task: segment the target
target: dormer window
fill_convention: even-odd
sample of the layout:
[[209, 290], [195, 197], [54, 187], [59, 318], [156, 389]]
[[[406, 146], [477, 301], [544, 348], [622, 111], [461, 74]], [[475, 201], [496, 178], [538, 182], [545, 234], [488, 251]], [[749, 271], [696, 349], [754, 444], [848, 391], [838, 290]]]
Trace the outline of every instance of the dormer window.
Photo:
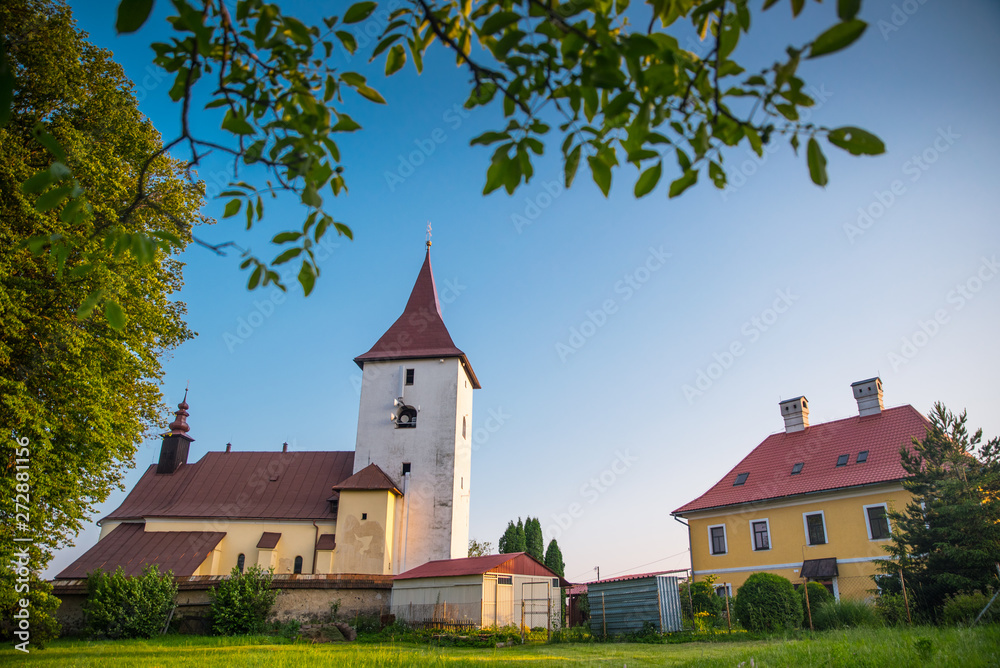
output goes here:
[[836, 465], [838, 467], [846, 466], [849, 460], [849, 454], [841, 454], [838, 458]]
[[856, 458], [856, 463], [865, 463], [868, 458], [869, 451], [865, 450], [859, 452]]
[[804, 464], [802, 461], [793, 465], [793, 467], [791, 471], [791, 475], [795, 475], [800, 474], [803, 468]]
[[739, 473], [732, 486], [739, 486], [744, 485], [749, 475], [749, 472]]

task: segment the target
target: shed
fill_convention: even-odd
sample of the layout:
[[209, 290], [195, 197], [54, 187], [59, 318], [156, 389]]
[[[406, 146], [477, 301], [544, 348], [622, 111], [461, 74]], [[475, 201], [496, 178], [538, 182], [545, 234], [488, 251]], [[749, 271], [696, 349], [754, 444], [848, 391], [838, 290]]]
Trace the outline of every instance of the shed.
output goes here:
[[391, 604], [392, 613], [400, 620], [419, 625], [459, 627], [486, 627], [514, 625], [529, 628], [541, 627], [550, 630], [558, 628], [561, 622], [561, 590], [568, 582], [526, 553], [521, 552], [478, 557], [432, 561], [394, 577]]
[[682, 630], [682, 613], [679, 592], [680, 578], [660, 573], [647, 573], [587, 583], [590, 612], [590, 629], [596, 635], [614, 636], [642, 631], [644, 623], [648, 622], [661, 632], [673, 632]]

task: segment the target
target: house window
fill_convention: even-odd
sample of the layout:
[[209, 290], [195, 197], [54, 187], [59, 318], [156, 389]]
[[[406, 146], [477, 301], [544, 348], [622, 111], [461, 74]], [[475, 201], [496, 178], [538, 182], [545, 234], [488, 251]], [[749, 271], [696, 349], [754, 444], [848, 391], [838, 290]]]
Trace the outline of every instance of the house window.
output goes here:
[[868, 530], [869, 536], [871, 540], [879, 540], [888, 539], [891, 534], [890, 528], [886, 514], [886, 504], [864, 505], [866, 523]]
[[402, 465], [402, 475], [406, 476], [404, 475], [411, 473], [411, 463], [405, 461]]
[[294, 574], [302, 574], [303, 560], [302, 556], [296, 556], [294, 562]]
[[710, 542], [710, 549], [712, 555], [726, 554], [727, 552], [725, 525], [716, 525], [708, 527]]
[[739, 473], [732, 486], [739, 486], [744, 485], [749, 475], [749, 472]]
[[816, 513], [804, 514], [805, 530], [808, 545], [821, 545], [827, 543], [825, 527], [825, 519], [822, 511]]
[[836, 466], [839, 467], [846, 466], [848, 462], [849, 458], [849, 454], [843, 454], [838, 457]]
[[732, 583], [726, 583], [722, 585], [716, 585], [715, 590], [716, 595], [723, 598], [728, 597], [732, 597]]
[[501, 575], [497, 577], [497, 581], [498, 585], [513, 585], [513, 578], [509, 575], [505, 576]]
[[552, 578], [552, 585], [553, 589], [558, 589], [560, 584], [560, 582], [559, 578]]
[[466, 416], [463, 416], [462, 429], [462, 435], [463, 439], [467, 439], [467, 420]]
[[751, 527], [753, 543], [753, 549], [756, 551], [770, 549], [769, 528], [769, 523], [767, 519], [761, 520], [751, 521]]
[[244, 572], [245, 559], [245, 555], [242, 553], [238, 555], [237, 562], [237, 567], [240, 573]]
[[859, 452], [856, 458], [856, 463], [865, 463], [868, 457], [869, 451], [865, 450]]
[[361, 519], [363, 520], [367, 520], [367, 513], [362, 513], [361, 515]]
[[793, 467], [791, 471], [791, 475], [795, 475], [800, 474], [803, 468], [804, 463], [800, 462], [793, 465]]
[[415, 370], [411, 368], [412, 369], [406, 369], [405, 385], [410, 386], [414, 385], [414, 380]]

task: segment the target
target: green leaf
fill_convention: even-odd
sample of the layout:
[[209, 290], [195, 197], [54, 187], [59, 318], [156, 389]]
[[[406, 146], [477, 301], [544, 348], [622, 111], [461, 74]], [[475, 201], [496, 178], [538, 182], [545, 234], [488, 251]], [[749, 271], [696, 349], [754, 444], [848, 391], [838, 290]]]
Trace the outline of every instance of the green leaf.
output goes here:
[[364, 20], [370, 16], [377, 6], [377, 2], [360, 2], [351, 6], [344, 15], [343, 20], [344, 24], [350, 24], [357, 23]]
[[837, 9], [838, 17], [843, 21], [848, 21], [854, 19], [859, 11], [861, 6], [861, 0], [838, 0], [837, 5]]
[[576, 174], [580, 160], [581, 152], [581, 145], [576, 145], [566, 158], [564, 170], [565, 178], [565, 185], [567, 189], [571, 186]]
[[709, 175], [713, 182], [716, 188], [721, 189], [725, 187], [727, 181], [725, 172], [719, 164], [714, 161], [710, 161], [709, 166]]
[[336, 35], [339, 39], [346, 50], [352, 55], [357, 51], [357, 41], [351, 33], [344, 31], [336, 31]]
[[669, 198], [674, 198], [680, 195], [687, 189], [696, 183], [698, 178], [698, 171], [693, 169], [688, 169], [677, 179], [671, 183], [668, 194]]
[[242, 201], [238, 199], [231, 199], [226, 205], [224, 211], [223, 218], [227, 218], [236, 215], [240, 210], [242, 205]]
[[353, 132], [362, 128], [363, 127], [346, 114], [341, 112], [337, 112], [338, 117], [338, 121], [331, 129], [332, 132]]
[[281, 244], [296, 241], [302, 237], [302, 232], [286, 231], [276, 235], [272, 238], [271, 242], [275, 244]]
[[818, 142], [811, 136], [807, 145], [807, 160], [811, 178], [814, 183], [820, 186], [825, 186], [828, 181], [826, 170], [826, 161]]
[[82, 320], [88, 318], [104, 294], [104, 289], [97, 289], [89, 294], [78, 309], [76, 315], [77, 319]]
[[480, 36], [489, 36], [516, 22], [521, 18], [519, 14], [509, 11], [502, 11], [490, 15], [483, 23], [479, 31]]
[[351, 229], [347, 226], [341, 223], [334, 222], [334, 227], [340, 235], [346, 236], [349, 240], [353, 240], [353, 233]]
[[140, 28], [148, 18], [153, 7], [153, 0], [122, 0], [119, 5], [117, 14], [116, 29], [119, 34], [130, 33], [134, 32]]
[[248, 281], [248, 290], [254, 290], [258, 286], [260, 282], [263, 269], [262, 265], [258, 265], [254, 270], [251, 275]]
[[117, 331], [121, 331], [124, 327], [126, 323], [126, 317], [120, 305], [116, 302], [110, 299], [104, 302], [105, 315], [110, 326]]
[[885, 145], [877, 136], [857, 127], [845, 126], [829, 131], [827, 138], [830, 143], [855, 155], [878, 155], [885, 152]]
[[385, 72], [387, 76], [394, 74], [404, 66], [407, 58], [405, 48], [401, 45], [396, 43], [389, 51], [386, 59]]
[[302, 248], [298, 247], [294, 247], [283, 252], [273, 260], [272, 264], [277, 265], [285, 263], [301, 254]]
[[59, 161], [63, 163], [67, 162], [67, 158], [65, 153], [61, 146], [54, 136], [50, 134], [45, 130], [45, 126], [39, 122], [33, 127], [32, 134], [36, 140], [40, 143], [56, 157]]
[[311, 265], [304, 261], [298, 275], [298, 279], [303, 288], [305, 297], [307, 296], [312, 292], [315, 282], [315, 274]]
[[52, 173], [49, 169], [45, 169], [36, 173], [22, 184], [21, 189], [24, 194], [36, 194], [41, 192], [47, 188], [54, 180]]
[[365, 85], [355, 86], [356, 91], [365, 98], [380, 104], [386, 104], [385, 99], [375, 90]]
[[470, 140], [470, 146], [479, 144], [484, 145], [488, 145], [502, 140], [506, 140], [510, 138], [510, 134], [507, 132], [502, 132], [488, 131]]
[[587, 158], [591, 169], [593, 179], [603, 193], [607, 198], [611, 185], [611, 168], [597, 156], [591, 156]]
[[227, 111], [221, 126], [224, 129], [236, 134], [247, 135], [254, 134], [255, 130], [245, 119], [242, 115], [236, 115], [231, 109]]
[[644, 196], [653, 190], [661, 177], [662, 171], [662, 160], [642, 173], [636, 183], [634, 189], [634, 195], [638, 198]]
[[867, 23], [858, 19], [854, 19], [837, 24], [816, 38], [811, 47], [809, 58], [813, 58], [838, 51], [850, 45], [862, 35], [867, 27]]
[[65, 198], [73, 191], [74, 186], [69, 185], [50, 190], [41, 195], [36, 201], [35, 206], [36, 211], [45, 212], [50, 210], [60, 205]]

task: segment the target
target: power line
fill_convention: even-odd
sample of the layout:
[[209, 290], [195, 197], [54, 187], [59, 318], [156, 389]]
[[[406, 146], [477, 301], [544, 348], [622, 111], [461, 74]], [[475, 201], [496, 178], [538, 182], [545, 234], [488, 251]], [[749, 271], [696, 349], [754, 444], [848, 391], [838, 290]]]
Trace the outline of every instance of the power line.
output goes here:
[[686, 548], [684, 551], [644, 564], [628, 568], [618, 572], [617, 572], [605, 577], [613, 577], [617, 575], [623, 574], [636, 569], [645, 567], [657, 563], [668, 560], [686, 553], [689, 551]]

